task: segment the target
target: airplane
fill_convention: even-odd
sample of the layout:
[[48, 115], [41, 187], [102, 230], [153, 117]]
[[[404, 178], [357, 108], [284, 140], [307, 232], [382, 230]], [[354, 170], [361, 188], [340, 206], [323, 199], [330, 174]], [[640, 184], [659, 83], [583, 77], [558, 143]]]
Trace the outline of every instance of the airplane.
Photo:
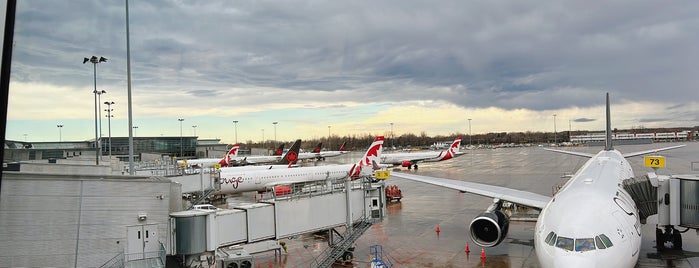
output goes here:
[[384, 140], [384, 136], [377, 136], [361, 159], [356, 164], [334, 165], [303, 167], [280, 169], [258, 170], [237, 170], [233, 168], [221, 169], [220, 176], [221, 189], [214, 194], [232, 194], [251, 191], [263, 191], [281, 185], [311, 181], [338, 180], [350, 176], [350, 178], [355, 179], [369, 171], [363, 167], [370, 167], [373, 169], [379, 160]]
[[320, 151], [320, 156], [323, 160], [327, 157], [333, 157], [338, 156], [349, 152], [347, 151], [346, 150], [346, 142], [343, 142], [339, 148], [339, 150], [337, 151]]
[[460, 152], [461, 137], [459, 135], [451, 145], [449, 149], [437, 152], [398, 153], [388, 154], [383, 154], [381, 160], [381, 164], [391, 164], [395, 166], [401, 166], [410, 169], [413, 167], [418, 170], [417, 162], [435, 162], [450, 159], [465, 154], [464, 152]]
[[235, 158], [237, 154], [240, 147], [239, 143], [233, 145], [226, 155], [222, 158], [211, 158], [189, 159], [190, 160], [185, 159], [176, 161], [179, 166], [185, 166], [197, 168], [209, 168], [213, 167], [217, 164], [220, 164], [222, 166], [227, 166], [229, 161]]
[[300, 153], [299, 155], [299, 159], [304, 160], [310, 159], [323, 160], [328, 157], [333, 157], [338, 156], [349, 152], [345, 150], [346, 142], [343, 142], [338, 151], [322, 151], [322, 142], [316, 146], [312, 152], [304, 153]]
[[300, 146], [301, 141], [299, 138], [284, 155], [255, 156], [237, 156], [233, 159], [229, 160], [227, 166], [238, 166], [251, 165], [270, 164], [274, 163], [281, 164], [290, 164], [289, 160], [288, 161], [287, 156], [291, 158], [292, 163], [291, 164], [295, 164], [298, 159], [298, 153]]
[[651, 153], [683, 147], [683, 145], [623, 154], [612, 147], [609, 96], [607, 92], [606, 125], [606, 144], [603, 150], [595, 154], [549, 149], [551, 151], [586, 157], [590, 158], [553, 197], [504, 187], [396, 172], [391, 176], [445, 187], [461, 191], [494, 198], [494, 203], [485, 211], [472, 220], [469, 227], [471, 236], [475, 243], [483, 247], [493, 247], [502, 242], [508, 233], [509, 218], [501, 209], [503, 200], [541, 210], [534, 230], [535, 252], [541, 267], [634, 267], [639, 257], [641, 241], [640, 221], [637, 207], [628, 193], [623, 187], [623, 181], [635, 176], [626, 158]]
[[321, 142], [317, 144], [311, 152], [303, 152], [299, 153], [299, 160], [306, 160], [319, 158], [320, 153], [322, 148], [322, 142]]

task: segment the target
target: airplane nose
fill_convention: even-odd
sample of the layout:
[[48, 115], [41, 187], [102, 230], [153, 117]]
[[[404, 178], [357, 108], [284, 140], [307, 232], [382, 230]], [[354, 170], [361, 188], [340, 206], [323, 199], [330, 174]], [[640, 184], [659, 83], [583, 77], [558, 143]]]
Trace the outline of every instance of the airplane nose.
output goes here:
[[554, 267], [578, 268], [589, 268], [596, 267], [594, 261], [590, 258], [586, 258], [581, 256], [569, 255], [563, 256], [556, 256], [554, 259]]

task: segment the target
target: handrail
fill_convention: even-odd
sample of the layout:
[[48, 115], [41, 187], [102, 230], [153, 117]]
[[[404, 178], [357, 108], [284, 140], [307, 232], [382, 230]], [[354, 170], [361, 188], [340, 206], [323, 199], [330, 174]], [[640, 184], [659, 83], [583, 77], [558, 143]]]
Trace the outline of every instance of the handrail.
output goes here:
[[124, 267], [124, 254], [125, 253], [121, 252], [119, 253], [111, 259], [106, 262], [101, 266], [98, 268], [111, 268]]

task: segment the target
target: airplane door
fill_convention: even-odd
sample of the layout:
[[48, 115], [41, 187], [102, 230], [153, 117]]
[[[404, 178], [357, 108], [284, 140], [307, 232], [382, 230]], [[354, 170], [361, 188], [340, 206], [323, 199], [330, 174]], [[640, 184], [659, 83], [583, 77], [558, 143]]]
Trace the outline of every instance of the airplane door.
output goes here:
[[146, 257], [150, 257], [146, 253], [156, 252], [160, 250], [158, 241], [157, 230], [157, 224], [150, 224], [148, 225], [127, 226], [127, 246], [126, 257], [127, 261], [132, 260], [144, 259]]

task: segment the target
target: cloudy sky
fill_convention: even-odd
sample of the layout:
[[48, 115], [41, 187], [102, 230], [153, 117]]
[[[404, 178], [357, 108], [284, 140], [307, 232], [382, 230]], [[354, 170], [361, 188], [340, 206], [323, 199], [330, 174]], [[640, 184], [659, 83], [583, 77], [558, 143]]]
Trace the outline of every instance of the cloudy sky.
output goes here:
[[[695, 1], [534, 1], [257, 1], [130, 1], [130, 33], [133, 112], [136, 136], [180, 136], [180, 117], [183, 134], [234, 142], [234, 120], [238, 120], [238, 141], [273, 139], [275, 128], [279, 140], [351, 134], [388, 134], [392, 124], [396, 135], [407, 133], [438, 135], [467, 132], [470, 118], [473, 134], [497, 131], [553, 131], [555, 115], [557, 130], [603, 130], [604, 92], [611, 92], [614, 127], [621, 128], [699, 126], [699, 2]], [[82, 64], [83, 57], [102, 56], [109, 60], [97, 65], [97, 89], [108, 91], [100, 96], [101, 102], [113, 100], [112, 136], [128, 136], [125, 13], [124, 0], [79, 1], [23, 0], [18, 3], [6, 139], [37, 141], [58, 141], [60, 123], [63, 141], [94, 139], [93, 64]], [[102, 134], [107, 137], [107, 119], [103, 120]]]

